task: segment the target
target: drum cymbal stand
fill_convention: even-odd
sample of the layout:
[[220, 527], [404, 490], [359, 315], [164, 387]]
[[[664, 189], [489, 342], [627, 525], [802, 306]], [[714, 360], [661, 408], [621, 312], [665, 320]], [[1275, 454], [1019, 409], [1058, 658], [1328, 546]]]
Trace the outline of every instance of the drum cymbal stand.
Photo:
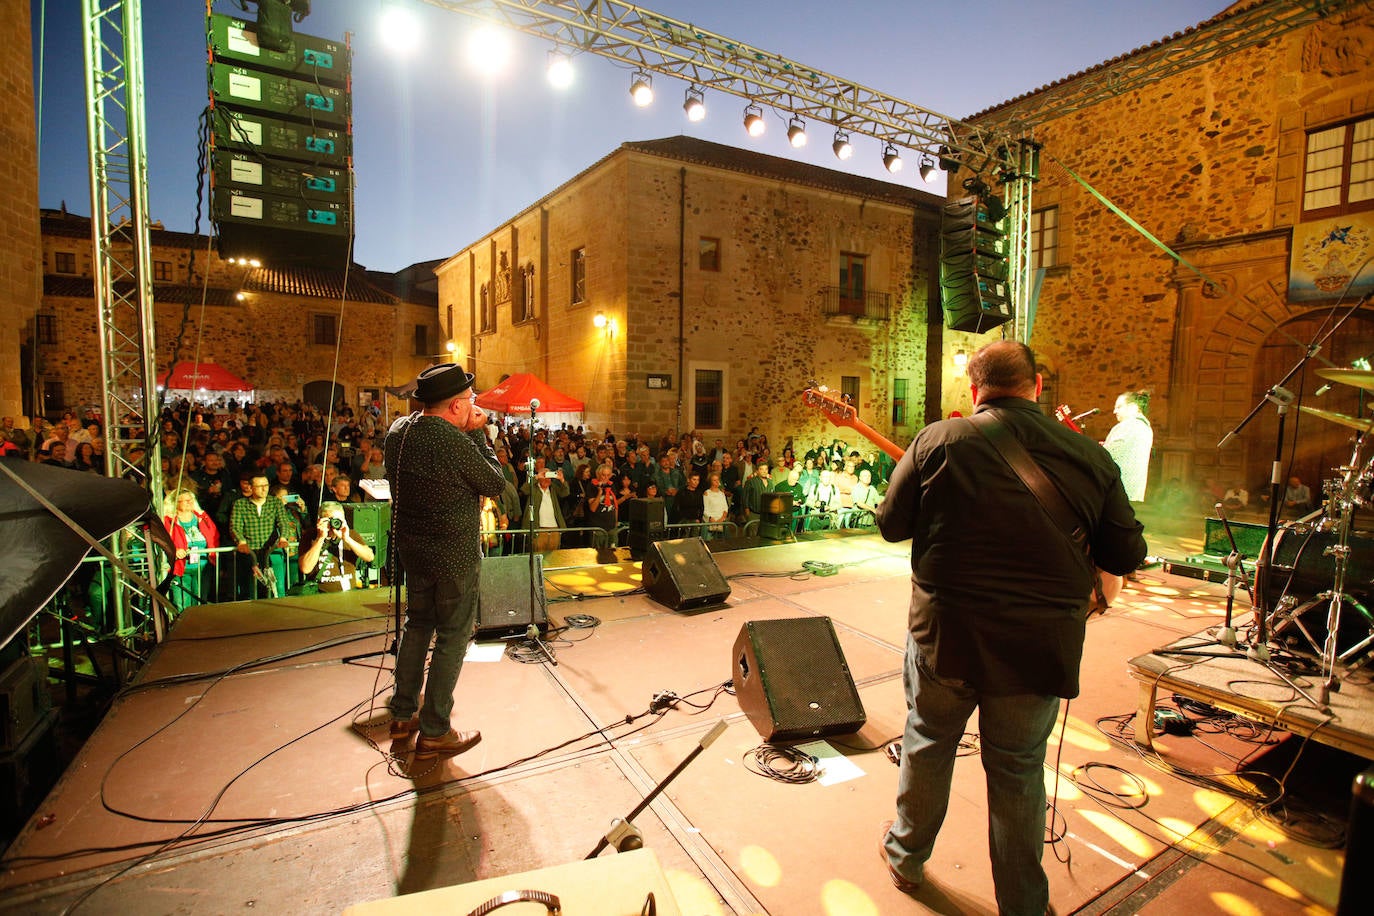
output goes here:
[[[1361, 469], [1359, 465], [1360, 445], [1358, 441], [1351, 466], [1342, 469], [1344, 486], [1329, 502], [1337, 516], [1335, 528], [1336, 542], [1322, 550], [1322, 554], [1333, 558], [1333, 588], [1299, 604], [1287, 596], [1277, 602], [1271, 616], [1270, 633], [1276, 637], [1291, 624], [1296, 627], [1320, 658], [1321, 683], [1318, 689], [1319, 709], [1328, 713], [1330, 693], [1341, 688], [1334, 669], [1337, 659], [1337, 638], [1343, 606], [1347, 602], [1364, 612], [1363, 606], [1344, 590], [1350, 554], [1349, 538]], [[1326, 636], [1321, 646], [1301, 620], [1301, 614], [1327, 603]]]

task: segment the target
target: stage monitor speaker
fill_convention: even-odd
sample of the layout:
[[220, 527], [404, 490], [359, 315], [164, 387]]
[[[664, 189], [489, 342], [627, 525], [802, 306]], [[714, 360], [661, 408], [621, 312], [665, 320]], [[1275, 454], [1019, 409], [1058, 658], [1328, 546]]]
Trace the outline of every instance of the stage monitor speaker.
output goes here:
[[632, 559], [641, 560], [646, 556], [651, 543], [668, 537], [664, 503], [662, 499], [654, 498], [636, 498], [628, 501], [627, 522], [629, 527], [628, 542]]
[[387, 584], [382, 582], [382, 571], [386, 568], [388, 545], [391, 523], [391, 504], [387, 502], [347, 503], [344, 508], [346, 518], [352, 531], [366, 544], [374, 550], [374, 559], [363, 572], [366, 585]]
[[531, 623], [544, 632], [548, 625], [542, 554], [533, 554], [533, 572], [537, 580], [531, 588], [531, 555], [484, 557], [481, 561], [477, 634], [482, 635], [509, 635], [524, 632]]
[[713, 558], [700, 538], [685, 538], [652, 542], [642, 566], [642, 579], [645, 590], [654, 600], [677, 612], [722, 605], [732, 590], [716, 565]]
[[758, 536], [765, 539], [778, 540], [793, 539], [793, 504], [794, 494], [789, 491], [763, 493], [760, 497], [760, 522], [758, 528]]
[[829, 617], [810, 617], [745, 622], [735, 642], [732, 654], [732, 678], [739, 706], [766, 741], [788, 741], [855, 732], [863, 726], [867, 717]]

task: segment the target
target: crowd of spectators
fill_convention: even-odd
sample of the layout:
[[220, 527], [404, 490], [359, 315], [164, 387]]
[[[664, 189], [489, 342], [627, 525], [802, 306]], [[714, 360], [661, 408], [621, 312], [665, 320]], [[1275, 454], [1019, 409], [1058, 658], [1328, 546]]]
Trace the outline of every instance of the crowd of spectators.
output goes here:
[[[339, 404], [330, 415], [305, 402], [223, 403], [202, 406], [179, 400], [160, 411], [156, 430], [161, 460], [161, 515], [177, 546], [174, 596], [181, 604], [201, 599], [277, 595], [312, 585], [311, 571], [319, 566], [319, 538], [331, 537], [356, 560], [358, 537], [320, 525], [321, 512], [349, 520], [353, 513], [331, 511], [372, 501], [386, 475], [382, 446], [388, 422], [375, 405], [356, 410]], [[533, 526], [535, 550], [604, 544], [624, 527], [629, 499], [660, 498], [668, 525], [700, 524], [702, 537], [726, 537], [760, 515], [764, 493], [790, 492], [799, 528], [870, 526], [893, 461], [877, 450], [861, 451], [838, 439], [815, 443], [798, 457], [791, 438], [776, 455], [757, 428], [732, 444], [668, 430], [659, 435], [601, 433], [567, 425], [531, 428], [527, 422], [495, 420], [487, 429], [508, 483], [503, 497], [485, 502], [483, 524], [489, 553], [526, 550], [528, 540], [515, 535]], [[69, 412], [56, 422], [36, 421], [31, 429], [7, 416], [0, 428], [0, 454], [98, 474], [105, 474], [106, 429], [98, 414]], [[132, 442], [126, 456], [133, 467], [143, 463], [142, 431], [124, 427], [114, 441]], [[342, 555], [327, 578], [336, 583]], [[366, 585], [367, 568], [353, 580]], [[526, 516], [533, 491], [534, 519]]]

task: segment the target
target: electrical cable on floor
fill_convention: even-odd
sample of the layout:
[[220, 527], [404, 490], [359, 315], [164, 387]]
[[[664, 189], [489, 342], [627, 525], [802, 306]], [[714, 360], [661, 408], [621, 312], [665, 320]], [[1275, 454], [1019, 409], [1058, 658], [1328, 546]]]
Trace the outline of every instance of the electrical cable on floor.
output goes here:
[[766, 743], [756, 746], [744, 755], [744, 764], [749, 771], [786, 784], [807, 784], [817, 780], [819, 773], [816, 758], [794, 747]]

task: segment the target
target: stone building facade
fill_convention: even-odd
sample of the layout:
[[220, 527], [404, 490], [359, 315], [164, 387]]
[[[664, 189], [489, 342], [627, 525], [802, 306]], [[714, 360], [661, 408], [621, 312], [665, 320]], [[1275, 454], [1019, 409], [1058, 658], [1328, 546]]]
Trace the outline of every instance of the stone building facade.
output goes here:
[[0, 111], [5, 113], [0, 125], [0, 227], [0, 415], [17, 416], [25, 413], [22, 395], [26, 360], [22, 355], [30, 324], [39, 304], [41, 284], [38, 208], [38, 172], [32, 49], [28, 0], [1, 0], [0, 5]]
[[929, 318], [936, 264], [940, 198], [904, 186], [862, 178], [683, 136], [623, 145], [438, 268], [440, 319], [485, 388], [516, 372], [532, 372], [563, 392], [584, 401], [587, 427], [658, 436], [669, 428], [733, 442], [757, 426], [778, 452], [788, 437], [803, 445], [838, 435], [856, 444], [862, 437], [834, 427], [799, 399], [811, 380], [851, 394], [861, 420], [903, 445], [925, 420], [928, 401], [939, 407], [941, 326]]
[[[1202, 483], [1206, 478], [1266, 491], [1277, 441], [1278, 411], [1269, 406], [1226, 448], [1217, 445], [1297, 362], [1305, 346], [1346, 311], [1334, 308], [1340, 283], [1324, 299], [1306, 300], [1290, 291], [1290, 269], [1302, 238], [1324, 222], [1358, 233], [1374, 211], [1374, 5], [1364, 4], [1240, 51], [1219, 49], [1209, 62], [1063, 115], [1040, 112], [1041, 89], [971, 118], [985, 126], [1007, 126], [1029, 117], [1043, 149], [1039, 181], [1034, 188], [1036, 243], [1046, 266], [1031, 343], [1049, 371], [1054, 400], [1104, 411], [1086, 427], [1098, 439], [1108, 431], [1113, 400], [1122, 390], [1148, 388], [1154, 392], [1155, 482]], [[1310, 400], [1323, 381], [1314, 371], [1374, 353], [1374, 323], [1361, 311], [1324, 343], [1318, 359], [1284, 385], [1306, 404], [1349, 415], [1360, 413], [1368, 393], [1339, 383], [1317, 400]], [[1283, 462], [1313, 486], [1351, 458], [1348, 428], [1293, 409], [1287, 419]], [[1176, 262], [1092, 196], [1070, 169], [1205, 275]], [[1107, 83], [1114, 72], [1132, 73], [1146, 48], [1055, 84]], [[1224, 20], [1251, 4], [1241, 2], [1218, 16]], [[1364, 281], [1374, 276], [1374, 264], [1364, 261]]]
[[[387, 402], [388, 414], [407, 409], [407, 402], [386, 395], [387, 386], [403, 386], [444, 351], [432, 295], [412, 284], [406, 299], [383, 287], [389, 277], [353, 268], [345, 279], [342, 272], [232, 264], [215, 254], [206, 237], [153, 228], [151, 234], [158, 375], [168, 370], [175, 348], [177, 359], [215, 363], [254, 385], [257, 399], [301, 399], [328, 402], [333, 379], [338, 397], [355, 406], [374, 399]], [[89, 218], [45, 210], [42, 220], [43, 298], [35, 323], [36, 372], [45, 415], [54, 416], [69, 408], [100, 407], [101, 373], [92, 273]], [[335, 379], [335, 351], [341, 333]]]

